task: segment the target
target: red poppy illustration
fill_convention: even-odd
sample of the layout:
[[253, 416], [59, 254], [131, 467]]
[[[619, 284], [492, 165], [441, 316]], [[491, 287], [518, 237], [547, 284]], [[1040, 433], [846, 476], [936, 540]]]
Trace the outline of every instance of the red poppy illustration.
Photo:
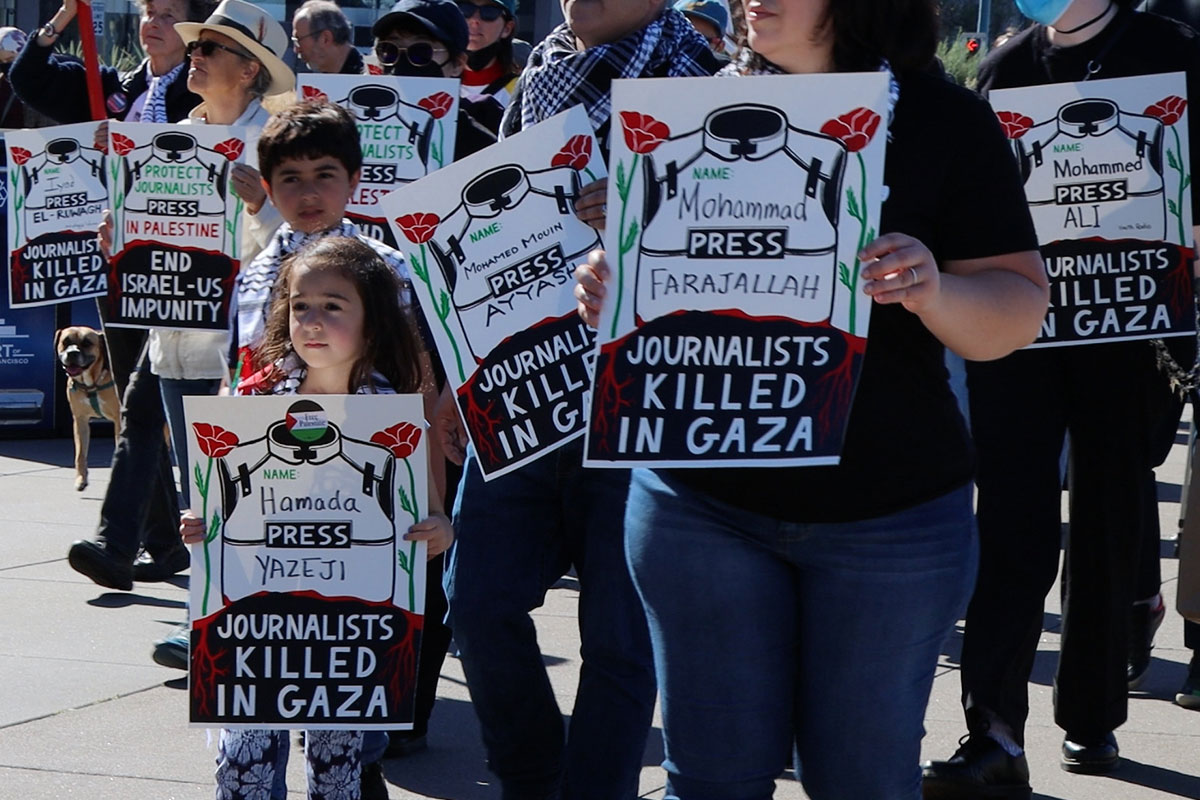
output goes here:
[[323, 91], [316, 87], [306, 85], [302, 87], [302, 99], [306, 101], [328, 101], [328, 95]]
[[555, 154], [551, 161], [551, 167], [569, 166], [578, 171], [583, 170], [589, 163], [592, 151], [592, 137], [582, 134], [571, 137], [559, 152]]
[[1144, 114], [1160, 119], [1164, 125], [1170, 126], [1179, 121], [1187, 105], [1187, 100], [1181, 97], [1172, 95], [1164, 98], [1145, 109]]
[[238, 445], [239, 441], [236, 434], [220, 427], [209, 423], [197, 422], [192, 426], [197, 438], [201, 451], [210, 458], [222, 458], [230, 452]]
[[110, 135], [112, 143], [112, 149], [115, 154], [119, 156], [123, 156], [135, 149], [136, 145], [134, 141], [128, 137], [113, 131]]
[[13, 163], [17, 166], [22, 166], [32, 157], [32, 153], [28, 149], [17, 147], [12, 147], [10, 152]]
[[383, 75], [384, 73], [382, 67], [376, 64], [368, 64], [367, 66], [368, 74], [375, 75]]
[[245, 145], [243, 140], [236, 138], [231, 138], [221, 142], [214, 146], [215, 151], [225, 156], [229, 161], [233, 161], [240, 157], [243, 152]]
[[850, 152], [859, 152], [869, 144], [879, 125], [881, 118], [879, 114], [870, 109], [863, 107], [859, 107], [826, 122], [820, 129], [822, 133], [836, 138], [842, 141]]
[[439, 92], [422, 99], [418, 101], [418, 106], [428, 111], [434, 119], [439, 119], [445, 116], [449, 111], [453, 103], [453, 97], [449, 94], [445, 92]]
[[620, 114], [626, 144], [632, 152], [639, 154], [646, 154], [651, 152], [663, 141], [670, 136], [669, 127], [664, 123], [648, 115], [637, 112], [623, 111]]
[[996, 115], [1002, 127], [1007, 138], [1015, 140], [1020, 138], [1034, 125], [1034, 120], [1031, 118], [1018, 112], [1006, 111], [997, 111]]
[[371, 442], [386, 447], [398, 459], [406, 459], [414, 453], [420, 440], [422, 432], [420, 428], [411, 423], [402, 422], [375, 433], [370, 438]]
[[416, 244], [422, 244], [430, 240], [440, 222], [438, 215], [431, 213], [413, 213], [396, 218], [396, 224], [410, 241]]

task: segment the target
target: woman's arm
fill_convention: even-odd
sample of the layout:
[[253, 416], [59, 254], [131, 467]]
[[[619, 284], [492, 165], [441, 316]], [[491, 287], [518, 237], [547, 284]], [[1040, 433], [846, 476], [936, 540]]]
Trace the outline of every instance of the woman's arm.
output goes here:
[[1049, 304], [1049, 286], [1041, 256], [1036, 249], [981, 258], [947, 261], [940, 272], [929, 249], [917, 239], [896, 232], [878, 238], [865, 247], [859, 257], [865, 263], [863, 291], [880, 304], [899, 303], [916, 315], [941, 342], [965, 359], [984, 361], [1000, 358], [1036, 339]]

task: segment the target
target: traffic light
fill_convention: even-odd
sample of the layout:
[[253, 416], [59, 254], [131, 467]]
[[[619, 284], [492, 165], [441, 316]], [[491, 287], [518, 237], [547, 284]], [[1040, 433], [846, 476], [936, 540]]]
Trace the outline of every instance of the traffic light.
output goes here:
[[962, 38], [963, 46], [968, 57], [972, 57], [981, 54], [984, 49], [984, 39], [982, 35], [978, 33], [965, 33]]

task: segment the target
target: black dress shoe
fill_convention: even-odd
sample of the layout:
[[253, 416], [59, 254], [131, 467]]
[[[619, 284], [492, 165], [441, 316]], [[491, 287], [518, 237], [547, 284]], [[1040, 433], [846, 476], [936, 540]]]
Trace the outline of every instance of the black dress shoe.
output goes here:
[[124, 591], [132, 591], [132, 580], [133, 576], [132, 559], [109, 550], [103, 541], [98, 542], [80, 540], [73, 543], [68, 552], [68, 563], [76, 571], [86, 576], [99, 586]]
[[411, 756], [429, 749], [426, 734], [422, 732], [412, 731], [388, 731], [389, 741], [383, 758], [401, 758]]
[[360, 794], [361, 800], [388, 800], [389, 795], [380, 762], [376, 761], [362, 766], [360, 785]]
[[1099, 737], [1075, 736], [1070, 733], [1063, 739], [1061, 765], [1064, 770], [1075, 773], [1093, 774], [1106, 773], [1115, 769], [1119, 762], [1119, 749], [1114, 734], [1110, 732]]
[[979, 798], [999, 798], [1005, 800], [1028, 800], [1031, 796], [1028, 765], [1024, 755], [1012, 756], [997, 742], [984, 734], [973, 734], [960, 741], [960, 747], [950, 759], [943, 761], [933, 761], [923, 764], [923, 797], [927, 800], [975, 800]]
[[1162, 623], [1165, 616], [1165, 607], [1160, 595], [1153, 608], [1151, 603], [1136, 603], [1131, 610], [1129, 633], [1129, 653], [1127, 667], [1127, 679], [1129, 691], [1138, 689], [1144, 680], [1150, 665], [1155, 633]]
[[187, 547], [182, 544], [167, 553], [154, 557], [144, 551], [140, 554], [132, 566], [132, 579], [139, 582], [161, 582], [186, 569], [190, 566], [190, 553]]

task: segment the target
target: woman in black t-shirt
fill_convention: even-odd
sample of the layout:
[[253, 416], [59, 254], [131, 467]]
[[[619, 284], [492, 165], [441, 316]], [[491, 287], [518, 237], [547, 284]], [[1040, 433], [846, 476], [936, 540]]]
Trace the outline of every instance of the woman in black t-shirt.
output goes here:
[[[971, 449], [942, 364], [945, 345], [969, 359], [996, 359], [1033, 340], [1047, 308], [1047, 283], [1017, 173], [995, 117], [979, 98], [931, 74], [937, 14], [928, 0], [751, 3], [746, 5], [750, 47], [729, 70], [734, 74], [893, 70], [898, 97], [891, 114], [880, 237], [863, 248], [865, 293], [875, 300], [867, 350], [840, 465], [831, 467], [756, 469], [634, 470], [626, 517], [627, 555], [651, 625], [663, 713], [669, 798], [767, 798], [794, 741], [804, 788], [812, 798], [919, 798], [922, 721], [941, 643], [966, 603], [974, 578], [976, 546], [969, 492]], [[577, 273], [581, 315], [593, 325], [604, 298], [607, 269], [599, 253]]]
[[[1070, 432], [1069, 527], [1063, 573], [1062, 639], [1055, 684], [1055, 722], [1066, 731], [1061, 754], [1063, 769], [1076, 772], [1107, 772], [1118, 764], [1118, 750], [1113, 731], [1126, 720], [1130, 612], [1135, 600], [1134, 574], [1145, 515], [1156, 515], [1153, 492], [1142, 491], [1158, 458], [1155, 430], [1175, 404], [1147, 341], [1118, 341], [1026, 350], [987, 364], [967, 364], [972, 424], [979, 456], [978, 515], [982, 555], [977, 588], [968, 610], [960, 674], [969, 736], [950, 760], [932, 762], [925, 770], [926, 791], [940, 798], [1029, 797], [1029, 769], [1023, 752], [1029, 681], [1043, 618], [1044, 601], [1057, 576], [1062, 545], [1060, 456], [1066, 432]], [[1200, 37], [1184, 24], [1131, 10], [1135, 0], [1077, 0], [1028, 8], [1029, 16], [1041, 19], [989, 55], [979, 70], [981, 91], [1185, 71], [1189, 98], [1200, 96]], [[1190, 153], [1199, 153], [1200, 126], [1190, 125]], [[1139, 109], [1162, 99], [1147, 96]], [[1193, 210], [1200, 196], [1192, 185]]]

